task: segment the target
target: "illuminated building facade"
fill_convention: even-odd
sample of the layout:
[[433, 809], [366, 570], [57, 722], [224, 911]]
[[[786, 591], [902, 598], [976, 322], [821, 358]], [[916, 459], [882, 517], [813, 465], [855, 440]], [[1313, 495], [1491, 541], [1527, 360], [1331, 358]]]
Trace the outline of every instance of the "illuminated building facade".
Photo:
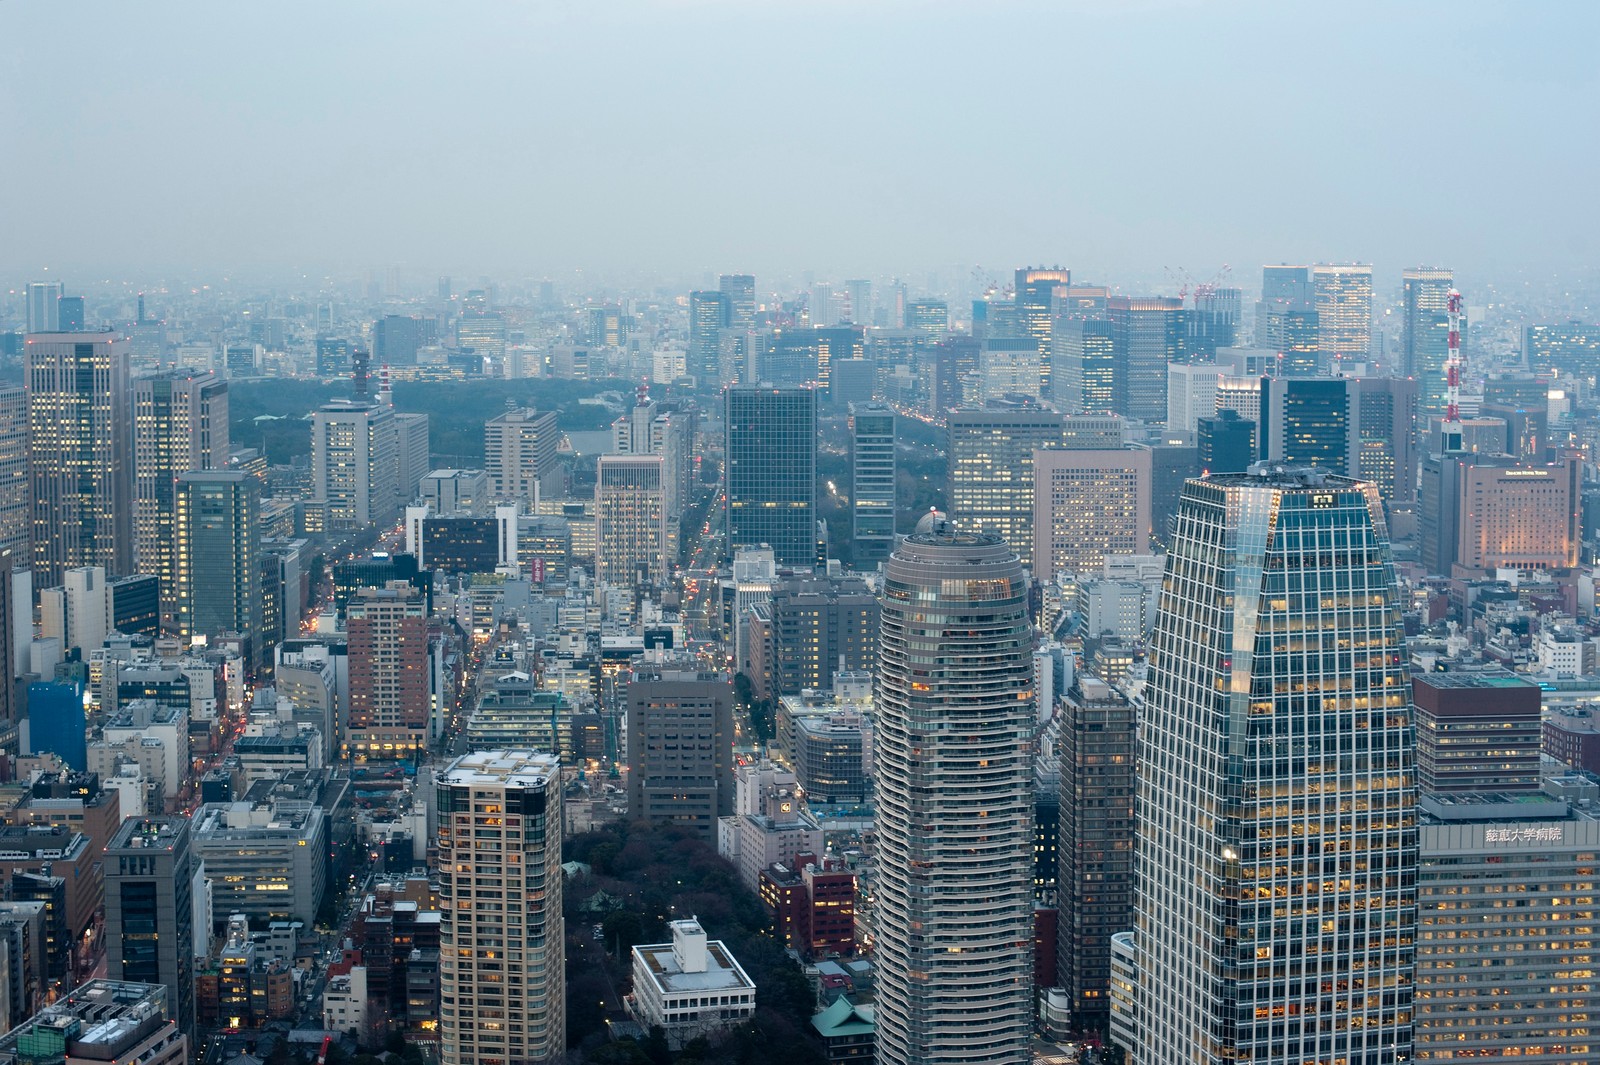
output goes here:
[[595, 505], [596, 534], [595, 575], [598, 581], [628, 586], [640, 583], [660, 586], [667, 576], [668, 520], [663, 479], [665, 459], [659, 455], [602, 455], [598, 459]]
[[188, 640], [230, 632], [242, 634], [252, 641], [253, 655], [258, 656], [264, 651], [259, 552], [259, 498], [255, 479], [237, 471], [188, 472], [179, 477], [176, 494], [177, 542], [174, 555], [178, 633]]
[[440, 931], [440, 1059], [444, 1065], [476, 1065], [495, 1061], [509, 1065], [536, 1065], [566, 1061], [565, 963], [561, 857], [562, 807], [560, 762], [554, 755], [523, 749], [495, 749], [456, 757], [437, 777]]
[[1036, 450], [1063, 446], [1066, 423], [1061, 415], [1047, 409], [1017, 410], [956, 410], [948, 415], [949, 490], [947, 495], [952, 516], [963, 529], [994, 533], [1006, 541], [1027, 566], [1031, 561], [1033, 552], [1034, 482], [1033, 465]]
[[1429, 414], [1443, 414], [1445, 406], [1445, 365], [1448, 353], [1448, 333], [1447, 298], [1454, 285], [1452, 272], [1448, 269], [1414, 268], [1404, 270], [1402, 277], [1401, 348], [1398, 370], [1402, 376], [1416, 380], [1421, 386], [1423, 410]]
[[354, 595], [347, 606], [350, 708], [346, 740], [348, 757], [379, 760], [411, 759], [425, 743], [430, 707], [427, 612], [423, 595], [406, 581], [391, 581], [383, 588], [363, 588]]
[[0, 387], [0, 554], [9, 554], [15, 563], [26, 568], [31, 562], [31, 543], [30, 486], [28, 432], [29, 409], [27, 391], [19, 386]]
[[58, 586], [66, 569], [95, 565], [118, 575], [131, 572], [133, 556], [131, 441], [127, 342], [109, 333], [30, 333], [25, 339], [25, 368], [29, 406], [34, 586]]
[[1147, 448], [1104, 450], [1038, 450], [1034, 456], [1033, 562], [1038, 580], [1051, 581], [1057, 573], [1086, 574], [1100, 572], [1107, 555], [1139, 555], [1148, 552], [1152, 518], [1152, 451]]
[[331, 530], [350, 530], [373, 524], [385, 524], [395, 516], [401, 504], [399, 486], [400, 456], [399, 432], [392, 407], [363, 401], [335, 401], [322, 406], [313, 416], [312, 461], [312, 497], [325, 503], [326, 526]]
[[543, 491], [542, 482], [554, 474], [558, 464], [557, 451], [560, 435], [555, 412], [541, 412], [530, 409], [506, 411], [485, 423], [485, 469], [488, 477], [490, 497], [495, 501], [524, 503], [534, 507]]
[[887, 558], [894, 544], [897, 491], [897, 462], [894, 410], [885, 406], [865, 403], [853, 407], [851, 416], [852, 472], [851, 498], [853, 529], [854, 562], [859, 569]]
[[1167, 366], [1183, 359], [1186, 333], [1183, 301], [1177, 298], [1112, 296], [1108, 299], [1106, 314], [1111, 326], [1112, 354], [1114, 369], [1114, 412], [1152, 423], [1162, 423], [1167, 413]]
[[1244, 1061], [1282, 1065], [1387, 1065], [1411, 1060], [1417, 852], [1415, 751], [1396, 578], [1380, 501], [1372, 485], [1308, 470], [1273, 470], [1189, 481], [1179, 505], [1151, 651], [1151, 671], [1140, 729], [1135, 946], [1138, 976], [1132, 1058], [1141, 1065]]
[[1369, 354], [1372, 318], [1372, 268], [1368, 265], [1346, 264], [1319, 264], [1311, 268], [1312, 300], [1317, 317], [1321, 358], [1331, 367], [1336, 367], [1341, 360], [1361, 362], [1366, 360]]
[[814, 566], [817, 556], [818, 532], [816, 518], [817, 392], [807, 388], [782, 389], [734, 386], [725, 393], [725, 483], [728, 550], [769, 544], [779, 565]]

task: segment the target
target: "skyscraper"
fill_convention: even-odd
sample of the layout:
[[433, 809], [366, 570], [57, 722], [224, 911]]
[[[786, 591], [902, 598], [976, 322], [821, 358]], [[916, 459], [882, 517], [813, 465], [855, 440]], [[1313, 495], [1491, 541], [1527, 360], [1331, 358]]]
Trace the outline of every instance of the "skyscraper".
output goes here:
[[738, 331], [748, 331], [754, 328], [756, 311], [755, 280], [754, 275], [734, 275], [724, 274], [719, 278], [719, 288], [725, 303], [726, 327]]
[[338, 400], [324, 405], [313, 415], [312, 442], [312, 498], [324, 502], [328, 529], [349, 530], [372, 524], [387, 524], [399, 511], [399, 435], [392, 407], [374, 402]]
[[852, 509], [854, 558], [857, 568], [865, 568], [887, 558], [894, 545], [897, 493], [895, 412], [886, 406], [866, 403], [853, 407], [851, 419], [852, 469], [851, 503]]
[[1058, 413], [1043, 409], [1017, 410], [956, 410], [948, 415], [949, 510], [961, 528], [999, 534], [1027, 565], [1032, 560], [1034, 499], [1033, 461], [1036, 450], [1063, 446], [1065, 439], [1065, 419]]
[[687, 372], [703, 385], [718, 381], [720, 377], [720, 349], [721, 333], [728, 321], [728, 301], [721, 291], [692, 291], [689, 298], [689, 336], [687, 356]]
[[182, 473], [223, 468], [230, 454], [228, 384], [209, 371], [170, 370], [133, 380], [134, 564], [140, 572], [159, 577], [163, 613], [169, 620], [175, 617], [178, 596], [173, 554], [178, 540], [176, 525], [176, 485]]
[[[107, 974], [111, 979], [165, 985], [171, 1015], [180, 1030], [192, 1038], [196, 1021], [193, 971], [197, 945], [194, 924], [196, 867], [190, 847], [190, 821], [188, 817], [127, 817], [106, 846], [103, 860]], [[201, 929], [201, 947], [210, 938], [210, 928]]]
[[734, 814], [733, 743], [733, 686], [725, 674], [686, 668], [652, 667], [639, 670], [627, 687], [627, 750], [629, 773], [630, 818], [672, 823], [693, 829], [709, 841], [716, 837], [717, 818]]
[[62, 284], [58, 282], [32, 282], [27, 287], [26, 324], [28, 333], [53, 333], [61, 331], [59, 312], [59, 302], [62, 295]]
[[349, 693], [349, 722], [346, 734], [347, 757], [357, 760], [398, 760], [412, 758], [425, 744], [430, 710], [427, 617], [423, 595], [406, 581], [390, 581], [385, 588], [362, 588], [347, 606]]
[[630, 587], [640, 583], [660, 586], [667, 576], [668, 516], [663, 476], [665, 459], [659, 455], [601, 455], [598, 460], [595, 505], [596, 534], [595, 579], [601, 581]]
[[1418, 382], [1404, 378], [1368, 378], [1357, 378], [1359, 393], [1358, 431], [1360, 452], [1357, 473], [1363, 479], [1375, 483], [1386, 503], [1408, 506], [1415, 502], [1418, 471], [1415, 430], [1418, 396]]
[[1051, 268], [1029, 267], [1016, 270], [1014, 298], [1021, 327], [1025, 334], [1036, 341], [1041, 367], [1040, 391], [1049, 394], [1052, 345], [1056, 290], [1071, 285], [1070, 270], [1058, 267]]
[[1167, 366], [1182, 357], [1185, 334], [1183, 302], [1179, 299], [1164, 297], [1113, 297], [1107, 300], [1107, 316], [1110, 322], [1114, 368], [1114, 383], [1118, 390], [1113, 403], [1114, 412], [1153, 423], [1162, 422], [1166, 415]]
[[1448, 295], [1454, 284], [1452, 270], [1437, 268], [1410, 268], [1402, 272], [1401, 345], [1398, 373], [1419, 381], [1422, 410], [1430, 414], [1442, 414], [1445, 406], [1445, 365], [1448, 354]]
[[1134, 1060], [1141, 1065], [1237, 1061], [1299, 1065], [1310, 1062], [1386, 1065], [1411, 1060], [1417, 852], [1415, 757], [1398, 594], [1383, 515], [1375, 487], [1343, 477], [1282, 469], [1189, 482], [1180, 501], [1151, 650], [1151, 671], [1141, 729], [1135, 943], [1138, 975]]
[[1049, 581], [1058, 573], [1085, 574], [1100, 572], [1107, 555], [1146, 554], [1152, 527], [1152, 451], [1148, 449], [1101, 449], [1039, 450], [1034, 455], [1033, 567], [1038, 580]]
[[1372, 320], [1372, 268], [1368, 265], [1346, 264], [1319, 264], [1311, 268], [1313, 304], [1318, 317], [1320, 356], [1333, 368], [1341, 361], [1363, 362], [1369, 356]]
[[1258, 440], [1261, 460], [1291, 465], [1312, 466], [1343, 475], [1356, 473], [1360, 449], [1360, 393], [1357, 381], [1350, 378], [1261, 378], [1261, 399]]
[[552, 1065], [566, 1058], [565, 963], [561, 849], [563, 822], [560, 763], [554, 755], [527, 750], [491, 750], [462, 755], [441, 772], [437, 781], [440, 913], [440, 1059], [444, 1065], [500, 1062], [509, 1065]]
[[779, 564], [811, 566], [817, 559], [816, 484], [817, 423], [815, 390], [735, 387], [725, 392], [725, 484], [729, 549], [770, 544]]
[[252, 641], [252, 652], [258, 659], [262, 651], [262, 608], [259, 559], [259, 495], [256, 480], [243, 472], [218, 470], [181, 473], [175, 495], [176, 544], [173, 556], [178, 633], [184, 638], [213, 637], [226, 632], [240, 633]]
[[878, 978], [876, 1059], [879, 1065], [950, 1065], [972, 1062], [1019, 1065], [1028, 1061], [1032, 1022], [1033, 914], [1033, 773], [1034, 679], [1026, 581], [1019, 560], [1000, 536], [959, 531], [933, 514], [899, 544], [888, 561], [882, 597], [880, 653], [875, 692], [879, 862], [876, 920]]
[[27, 391], [19, 386], [0, 387], [0, 554], [9, 553], [17, 567], [30, 568], [32, 559], [31, 538], [29, 447], [29, 404]]
[[29, 413], [34, 575], [35, 587], [57, 586], [65, 569], [81, 566], [101, 566], [112, 573], [130, 573], [133, 555], [130, 411], [127, 344], [112, 333], [33, 333], [26, 338], [25, 350]]
[[558, 465], [557, 450], [560, 436], [555, 412], [541, 412], [530, 409], [508, 411], [485, 422], [485, 470], [488, 476], [490, 496], [496, 501], [525, 503], [531, 507], [546, 490], [543, 481], [555, 473]]
[[1052, 327], [1051, 388], [1056, 407], [1065, 414], [1110, 414], [1116, 410], [1119, 396], [1125, 394], [1126, 386], [1120, 371], [1127, 369], [1115, 359], [1111, 322], [1103, 318], [1066, 318]]

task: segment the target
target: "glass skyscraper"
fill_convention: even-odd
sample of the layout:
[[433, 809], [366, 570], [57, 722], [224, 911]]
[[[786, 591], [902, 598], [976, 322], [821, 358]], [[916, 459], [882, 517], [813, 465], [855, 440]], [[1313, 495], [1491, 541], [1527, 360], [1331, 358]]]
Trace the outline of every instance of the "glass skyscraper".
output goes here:
[[896, 548], [888, 560], [882, 598], [875, 729], [880, 860], [876, 893], [878, 1065], [954, 1065], [958, 1063], [1026, 1064], [1031, 1058], [1033, 939], [1033, 773], [1034, 675], [1026, 580], [1016, 554], [995, 534], [959, 532], [932, 514]]
[[817, 444], [816, 391], [807, 388], [787, 389], [735, 387], [725, 392], [725, 485], [729, 550], [770, 544], [778, 564], [814, 566], [817, 555], [816, 492], [816, 458]]
[[1377, 490], [1370, 484], [1314, 471], [1281, 469], [1188, 481], [1179, 505], [1153, 641], [1141, 746], [1137, 838], [1135, 1061], [1142, 1065], [1245, 1061], [1286, 1065], [1387, 1065], [1411, 1060], [1418, 845], [1413, 732], [1394, 569]]

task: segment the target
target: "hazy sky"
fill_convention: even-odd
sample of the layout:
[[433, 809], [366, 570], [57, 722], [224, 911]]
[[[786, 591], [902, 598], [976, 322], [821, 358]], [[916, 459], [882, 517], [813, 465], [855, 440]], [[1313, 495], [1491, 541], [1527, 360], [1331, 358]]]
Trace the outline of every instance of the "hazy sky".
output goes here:
[[627, 270], [696, 279], [709, 270], [812, 271], [835, 278], [1051, 261], [1096, 277], [1160, 274], [1169, 265], [1206, 278], [1224, 261], [1253, 286], [1261, 261], [1363, 259], [1388, 272], [1427, 261], [1481, 276], [1589, 268], [1600, 258], [1599, 3], [1125, 2], [646, 0], [502, 3], [385, 2], [155, 3], [0, 0], [0, 269], [8, 279], [51, 271], [150, 277], [163, 271], [358, 271], [400, 264], [423, 275]]

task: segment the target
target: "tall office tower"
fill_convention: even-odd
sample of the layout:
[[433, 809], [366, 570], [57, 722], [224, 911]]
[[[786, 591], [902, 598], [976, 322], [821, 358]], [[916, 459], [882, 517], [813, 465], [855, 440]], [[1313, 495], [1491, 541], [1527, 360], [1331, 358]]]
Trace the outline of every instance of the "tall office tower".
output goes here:
[[1058, 573], [1084, 574], [1099, 573], [1107, 556], [1147, 554], [1152, 526], [1152, 450], [1121, 448], [1112, 450], [1037, 450], [1033, 462], [1034, 537], [1033, 564], [1037, 580], [1048, 582]]
[[772, 583], [765, 601], [750, 605], [743, 617], [746, 626], [747, 674], [763, 697], [774, 700], [808, 690], [823, 691], [831, 689], [839, 672], [870, 672], [876, 665], [879, 604], [863, 578], [810, 576]]
[[1107, 317], [1111, 326], [1115, 382], [1118, 388], [1113, 407], [1116, 413], [1153, 423], [1162, 422], [1166, 415], [1167, 365], [1182, 360], [1185, 332], [1183, 303], [1180, 299], [1163, 297], [1114, 297], [1107, 300]]
[[868, 279], [852, 279], [844, 282], [845, 306], [842, 310], [843, 321], [867, 327], [873, 326], [872, 283]]
[[816, 395], [814, 390], [735, 387], [725, 393], [724, 421], [726, 434], [724, 478], [728, 550], [770, 544], [780, 565], [814, 566], [817, 558], [816, 483], [817, 426]]
[[421, 481], [431, 469], [431, 459], [429, 435], [429, 415], [422, 413], [398, 412], [394, 416], [396, 440], [396, 509], [401, 508], [415, 500]]
[[312, 441], [312, 498], [326, 502], [328, 528], [339, 530], [355, 529], [371, 524], [386, 525], [398, 513], [399, 441], [394, 412], [390, 406], [362, 401], [333, 401], [321, 407], [313, 416]]
[[905, 328], [915, 332], [942, 338], [949, 332], [949, 316], [948, 305], [944, 300], [932, 299], [920, 299], [907, 301], [905, 313]]
[[9, 554], [17, 567], [28, 568], [32, 561], [28, 432], [29, 408], [27, 391], [21, 386], [0, 386], [0, 555]]
[[[836, 363], [851, 360], [863, 360], [865, 356], [864, 330], [859, 326], [845, 325], [814, 330], [816, 354], [816, 380], [820, 388], [829, 392], [829, 399], [838, 399], [831, 394], [832, 368]], [[841, 397], [847, 401], [851, 397]]]
[[1220, 372], [1216, 363], [1197, 363], [1193, 364], [1176, 364], [1168, 367], [1167, 411], [1165, 425], [1168, 431], [1195, 432], [1200, 419], [1214, 415], [1218, 410], [1216, 398]]
[[130, 409], [127, 344], [112, 333], [34, 333], [26, 338], [25, 351], [29, 412], [34, 583], [38, 588], [58, 585], [65, 569], [81, 566], [100, 566], [116, 574], [131, 572], [133, 555]]
[[897, 460], [894, 410], [879, 404], [864, 403], [851, 408], [852, 484], [851, 493], [855, 568], [863, 569], [886, 559], [893, 548], [897, 507]]
[[1041, 369], [1039, 392], [1049, 395], [1051, 383], [1052, 330], [1054, 322], [1056, 290], [1071, 285], [1070, 271], [1062, 268], [1029, 268], [1016, 269], [1015, 276], [1014, 299], [1022, 333], [1036, 341]]
[[201, 929], [198, 945], [194, 925], [194, 898], [199, 872], [190, 848], [190, 820], [186, 816], [128, 817], [107, 843], [103, 859], [107, 974], [111, 979], [165, 985], [171, 1014], [179, 1029], [192, 1038], [195, 1025], [194, 959], [209, 939], [210, 929]]
[[667, 666], [641, 668], [627, 687], [626, 712], [630, 818], [674, 823], [694, 830], [709, 842], [715, 838], [718, 818], [734, 814], [733, 753], [733, 686], [726, 674]]
[[1261, 460], [1295, 466], [1313, 466], [1345, 476], [1356, 472], [1360, 451], [1360, 390], [1354, 378], [1266, 378], [1261, 378], [1261, 400], [1258, 436]]
[[647, 455], [601, 455], [598, 460], [595, 505], [596, 537], [595, 580], [630, 587], [641, 585], [662, 586], [668, 573], [668, 514], [665, 496], [663, 456]]
[[59, 330], [63, 332], [75, 332], [84, 330], [86, 317], [85, 300], [83, 296], [61, 296], [58, 301]]
[[456, 321], [456, 347], [462, 351], [470, 351], [480, 358], [501, 359], [505, 358], [507, 343], [507, 324], [504, 316], [499, 311], [476, 314], [466, 314]]
[[1190, 481], [1180, 502], [1151, 649], [1151, 670], [1140, 728], [1135, 945], [1138, 975], [1134, 1060], [1143, 1065], [1180, 1062], [1383, 1065], [1411, 1060], [1417, 852], [1414, 746], [1398, 592], [1380, 500], [1370, 484], [1306, 470], [1274, 471]]
[[1111, 323], [1105, 318], [1064, 318], [1053, 326], [1051, 362], [1051, 391], [1056, 407], [1066, 414], [1110, 414], [1115, 410], [1118, 396], [1126, 389], [1119, 381], [1119, 364], [1115, 358]]
[[1324, 370], [1320, 347], [1321, 337], [1318, 313], [1310, 307], [1298, 304], [1264, 303], [1259, 306], [1256, 323], [1256, 347], [1279, 353], [1276, 375], [1299, 376], [1314, 376]]
[[962, 528], [1000, 535], [1027, 565], [1031, 564], [1033, 548], [1034, 483], [1033, 458], [1038, 449], [1062, 447], [1065, 441], [1065, 418], [1050, 410], [951, 410], [947, 420], [949, 468], [948, 499], [952, 516]]
[[440, 881], [440, 1059], [443, 1065], [476, 1065], [495, 1061], [508, 1065], [553, 1065], [566, 1059], [565, 961], [561, 851], [563, 823], [560, 761], [554, 755], [526, 750], [489, 750], [459, 756], [440, 773], [436, 785]]
[[135, 565], [139, 572], [159, 577], [163, 614], [169, 621], [175, 618], [177, 598], [174, 552], [178, 539], [176, 527], [176, 486], [179, 477], [186, 472], [219, 469], [226, 465], [230, 451], [228, 383], [209, 371], [170, 370], [133, 380], [133, 448]]
[[1202, 474], [1243, 473], [1258, 460], [1254, 422], [1242, 418], [1234, 410], [1221, 410], [1211, 417], [1199, 419], [1196, 436], [1199, 466]]
[[259, 492], [255, 479], [241, 472], [212, 470], [180, 474], [175, 495], [175, 519], [176, 541], [173, 566], [176, 586], [177, 629], [180, 636], [189, 640], [230, 632], [244, 634], [252, 643], [252, 653], [258, 660], [261, 653], [262, 621], [259, 551]]
[[723, 293], [716, 291], [694, 291], [690, 293], [689, 314], [689, 335], [687, 357], [687, 372], [703, 385], [713, 384], [720, 379], [720, 344], [721, 334], [727, 323], [728, 303]]
[[1128, 699], [1094, 676], [1081, 674], [1061, 702], [1060, 751], [1060, 832], [1058, 842], [1057, 907], [1060, 913], [1057, 961], [1061, 986], [1068, 990], [1074, 1025], [1081, 1029], [1104, 1028], [1108, 1020], [1111, 967], [1111, 937], [1130, 928], [1133, 919], [1137, 712]]
[[362, 588], [347, 604], [349, 695], [349, 714], [345, 756], [358, 760], [399, 760], [413, 758], [425, 748], [430, 706], [427, 618], [424, 596], [407, 581], [390, 581], [384, 588]]
[[557, 449], [560, 437], [556, 413], [521, 409], [509, 410], [485, 423], [485, 469], [489, 479], [489, 491], [494, 500], [504, 502], [523, 502], [532, 507], [550, 488], [544, 482], [556, 473], [558, 465]]
[[[18, 638], [25, 632], [31, 642], [32, 598], [25, 573], [20, 581], [13, 568], [19, 561], [26, 565], [26, 559], [19, 559], [0, 549], [0, 731], [9, 735], [18, 723], [17, 689], [18, 655], [28, 653], [29, 642]], [[18, 613], [23, 613], [29, 624], [19, 624]]]
[[373, 353], [375, 361], [380, 365], [416, 365], [419, 350], [423, 345], [423, 321], [419, 316], [401, 315], [386, 315], [373, 324]]
[[1525, 373], [1500, 373], [1488, 375], [1483, 384], [1483, 400], [1479, 410], [1480, 416], [1500, 418], [1507, 423], [1506, 453], [1525, 459], [1541, 459], [1549, 442], [1549, 397], [1550, 383], [1547, 378]]
[[1311, 271], [1307, 265], [1263, 265], [1262, 274], [1262, 299], [1267, 302], [1307, 304], [1312, 300]]
[[1447, 296], [1454, 286], [1452, 270], [1420, 267], [1403, 270], [1402, 279], [1401, 344], [1399, 374], [1422, 381], [1425, 409], [1432, 413], [1442, 413], [1448, 338]]
[[753, 275], [725, 275], [719, 278], [719, 289], [725, 302], [727, 328], [746, 333], [755, 327], [756, 313], [755, 280]]
[[58, 282], [31, 282], [27, 289], [27, 312], [26, 321], [28, 333], [53, 333], [60, 332], [59, 302], [62, 295], [62, 285]]
[[1032, 1013], [1033, 923], [1033, 779], [1034, 675], [1026, 580], [1019, 560], [999, 535], [960, 531], [931, 514], [895, 550], [888, 561], [882, 597], [879, 664], [875, 682], [875, 732], [880, 870], [876, 915], [878, 981], [876, 1061], [881, 1065], [950, 1065], [967, 1062], [1019, 1065], [1029, 1060]]
[[1243, 293], [1239, 288], [1200, 285], [1193, 294], [1193, 305], [1185, 315], [1186, 341], [1184, 354], [1187, 358], [1210, 360], [1214, 358], [1219, 347], [1232, 347], [1238, 342], [1242, 317]]
[[808, 307], [811, 324], [815, 327], [833, 326], [838, 320], [838, 301], [831, 283], [814, 283], [810, 288]]
[[1313, 305], [1318, 317], [1320, 357], [1334, 369], [1343, 361], [1363, 362], [1369, 356], [1372, 321], [1372, 268], [1368, 265], [1346, 264], [1319, 264], [1311, 268]]
[[1458, 567], [1474, 575], [1492, 574], [1496, 569], [1541, 570], [1569, 569], [1577, 565], [1581, 540], [1581, 463], [1569, 453], [1550, 463], [1527, 463], [1502, 455], [1432, 455], [1424, 462], [1419, 501], [1419, 523], [1430, 534], [1422, 537], [1421, 563], [1430, 575], [1457, 576]]
[[1424, 796], [1538, 793], [1541, 785], [1542, 725], [1541, 689], [1532, 681], [1505, 671], [1420, 673], [1413, 678], [1413, 712], [1417, 733], [1419, 787]]
[[1359, 394], [1358, 434], [1359, 442], [1358, 477], [1376, 484], [1385, 503], [1408, 507], [1415, 502], [1418, 471], [1415, 431], [1419, 382], [1404, 378], [1359, 378], [1357, 382]]

